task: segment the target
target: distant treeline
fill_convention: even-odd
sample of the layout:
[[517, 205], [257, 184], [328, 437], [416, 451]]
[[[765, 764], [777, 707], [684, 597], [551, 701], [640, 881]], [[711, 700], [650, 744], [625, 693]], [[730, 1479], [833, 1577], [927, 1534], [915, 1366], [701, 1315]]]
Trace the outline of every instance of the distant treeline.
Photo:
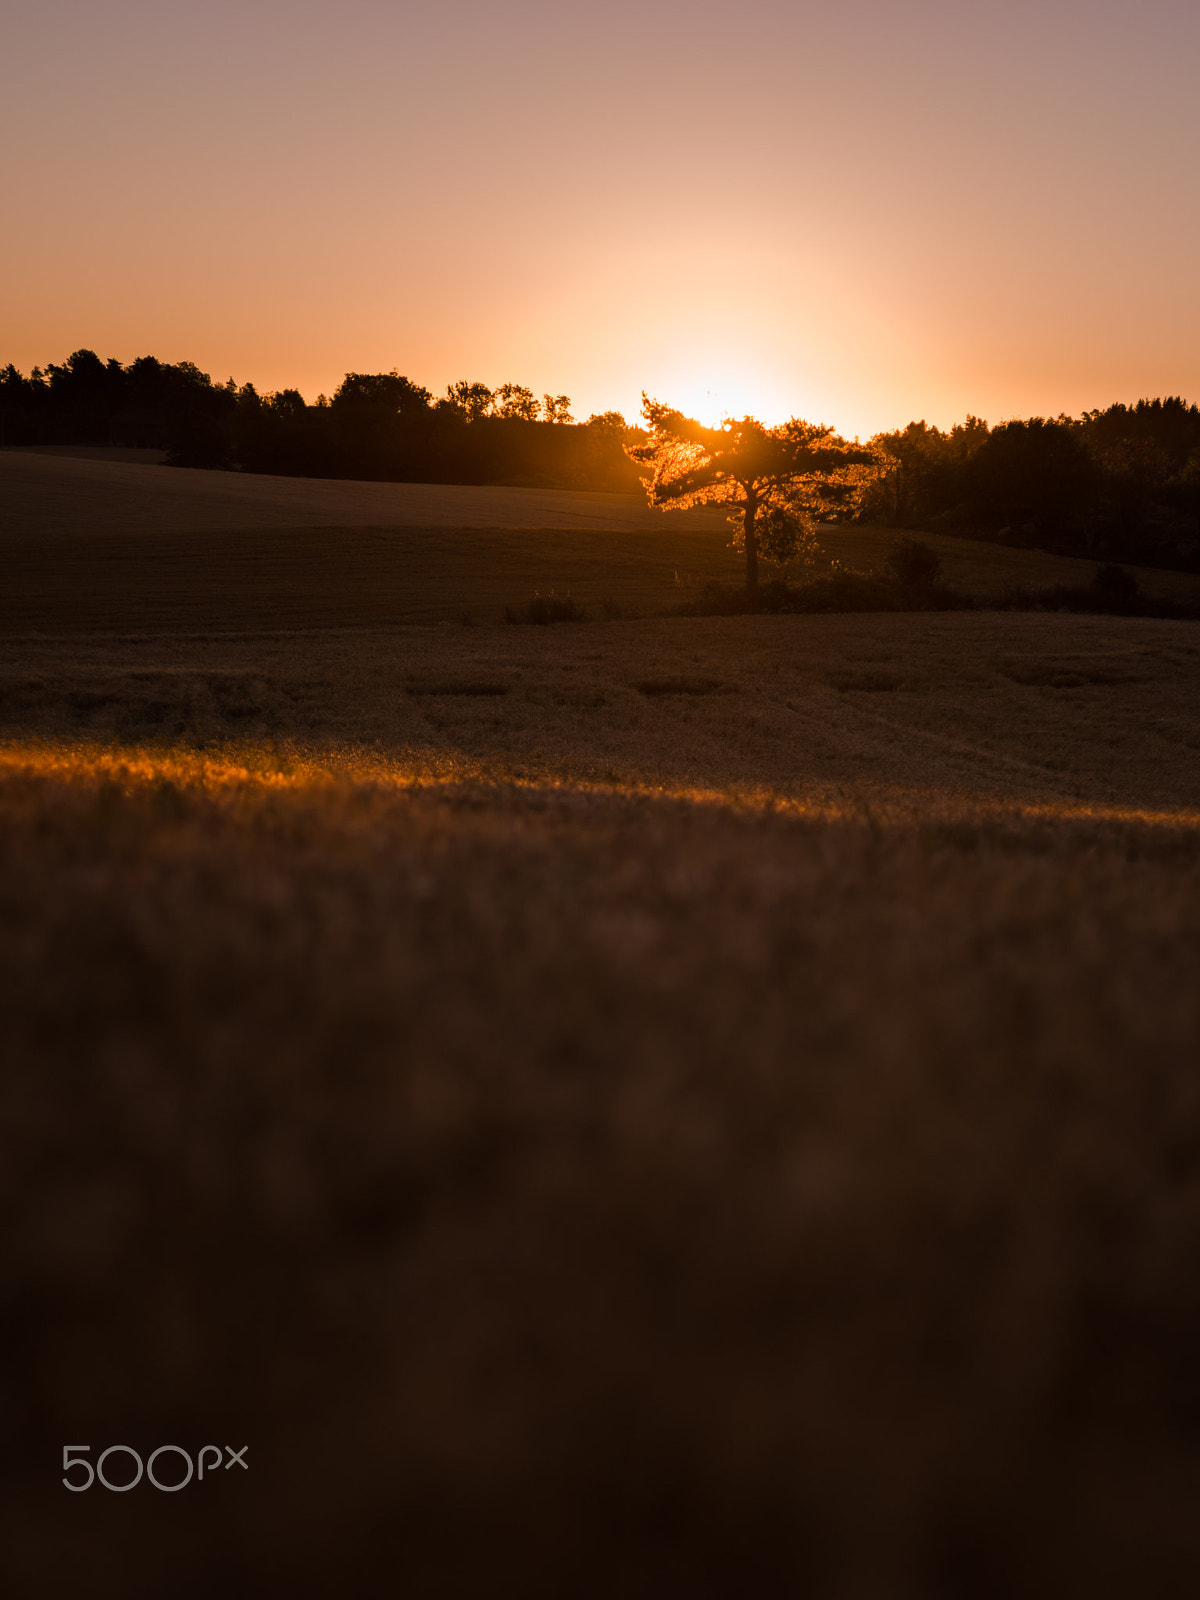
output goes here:
[[[251, 384], [216, 384], [192, 363], [167, 364], [145, 356], [125, 366], [80, 349], [65, 361], [23, 376], [12, 364], [0, 371], [0, 444], [92, 444], [162, 448], [173, 464], [291, 475], [637, 491], [641, 478], [622, 446], [647, 436], [614, 411], [574, 423], [567, 396], [536, 396], [522, 385], [457, 382], [440, 398], [400, 374], [348, 374], [334, 395], [309, 406], [294, 388], [260, 395]], [[993, 427], [973, 416], [945, 433], [921, 421], [871, 439], [883, 467], [861, 510], [861, 519], [906, 528], [978, 534], [1011, 543], [1100, 559], [1200, 569], [1200, 408], [1174, 396], [1092, 411], [1079, 418], [1013, 420]]]
[[1180, 568], [1200, 569], [1200, 409], [1175, 396], [1090, 411], [1078, 418], [1012, 420], [992, 428], [974, 416], [945, 433], [921, 421], [872, 439], [885, 468], [863, 504], [861, 519], [905, 528], [982, 533], [1005, 542], [1068, 554]]
[[0, 445], [89, 444], [163, 449], [171, 464], [292, 475], [452, 483], [637, 490], [641, 480], [622, 448], [628, 437], [643, 436], [616, 411], [593, 416], [584, 424], [574, 424], [567, 395], [537, 397], [525, 386], [507, 382], [493, 391], [480, 382], [459, 381], [439, 399], [401, 374], [348, 374], [334, 395], [309, 406], [294, 388], [260, 395], [251, 384], [217, 384], [190, 362], [169, 364], [144, 356], [126, 366], [80, 349], [61, 364], [36, 369], [26, 378], [11, 363], [0, 372]]

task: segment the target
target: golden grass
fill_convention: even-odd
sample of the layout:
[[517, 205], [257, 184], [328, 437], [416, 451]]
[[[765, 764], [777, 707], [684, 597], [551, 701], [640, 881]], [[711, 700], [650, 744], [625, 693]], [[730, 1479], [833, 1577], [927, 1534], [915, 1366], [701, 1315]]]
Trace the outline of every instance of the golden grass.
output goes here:
[[279, 751], [374, 752], [418, 775], [760, 793], [821, 803], [911, 795], [915, 804], [992, 798], [1024, 804], [1082, 802], [1171, 809], [1194, 804], [1200, 789], [1200, 752], [1195, 711], [1200, 685], [1200, 642], [1192, 625], [1151, 620], [994, 614], [678, 619], [546, 629], [457, 627], [198, 636], [0, 638], [0, 727], [61, 740], [218, 750], [232, 740]]
[[537, 798], [668, 800], [745, 815], [912, 826], [945, 822], [985, 828], [993, 824], [1086, 823], [1131, 825], [1140, 830], [1200, 828], [1200, 806], [1166, 809], [1086, 803], [1029, 804], [1010, 801], [948, 799], [943, 793], [906, 790], [864, 798], [814, 801], [785, 796], [771, 789], [740, 787], [732, 793], [713, 787], [617, 782], [570, 781], [550, 776], [533, 779], [498, 778], [494, 767], [467, 762], [395, 761], [365, 750], [260, 747], [230, 740], [215, 757], [200, 750], [103, 746], [91, 741], [69, 745], [39, 739], [0, 747], [0, 782], [32, 784], [43, 797], [101, 788], [126, 798], [185, 793], [198, 800], [227, 802], [234, 797], [256, 805], [267, 794], [318, 805], [337, 805], [347, 794], [391, 797], [409, 792], [457, 798], [469, 794], [508, 799]]
[[[0, 979], [6, 1422], [15, 1467], [0, 1527], [0, 1569], [17, 1595], [375, 1594], [958, 1596], [1185, 1593], [1195, 1572], [1200, 1100], [1200, 652], [1190, 626], [1151, 620], [970, 615], [677, 620], [547, 630], [458, 628], [0, 639]], [[250, 1475], [179, 1494], [66, 1495], [56, 1467], [63, 1443], [200, 1444], [249, 1443]]]

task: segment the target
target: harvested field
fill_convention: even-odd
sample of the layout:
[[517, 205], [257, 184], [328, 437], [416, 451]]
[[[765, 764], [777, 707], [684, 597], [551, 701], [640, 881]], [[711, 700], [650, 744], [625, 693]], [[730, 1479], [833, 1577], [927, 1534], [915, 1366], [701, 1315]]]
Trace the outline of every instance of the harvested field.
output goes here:
[[505, 607], [527, 601], [534, 592], [571, 592], [598, 609], [605, 597], [636, 611], [659, 610], [677, 598], [673, 564], [684, 559], [706, 576], [728, 579], [737, 573], [722, 532], [672, 538], [616, 531], [534, 529], [300, 528], [160, 536], [70, 535], [5, 541], [0, 630], [53, 632], [347, 628], [450, 619], [499, 620]]
[[[64, 565], [58, 613], [14, 612], [0, 638], [0, 985], [6, 1460], [0, 1579], [15, 1596], [416, 1595], [929, 1597], [1187, 1594], [1200, 1570], [1197, 1455], [1200, 1220], [1200, 629], [1160, 620], [982, 613], [610, 621], [555, 628], [412, 626], [192, 626], [197, 615], [146, 580], [146, 623], [133, 631], [87, 624], [85, 585]], [[169, 1494], [63, 1490], [61, 1446], [248, 1444], [251, 1467]], [[460, 589], [494, 580], [463, 556]]]
[[598, 784], [833, 804], [911, 799], [1187, 808], [1200, 797], [1200, 751], [1196, 708], [1200, 682], [1200, 630], [1190, 623], [1034, 614], [962, 613], [878, 616], [683, 618], [541, 628], [439, 626], [347, 631], [0, 638], [0, 729], [79, 747], [222, 750], [249, 745], [258, 761], [384, 759], [418, 779]]
[[[128, 452], [49, 453], [6, 449], [0, 452], [0, 536], [55, 533], [122, 534], [374, 526], [432, 528], [596, 528], [650, 531], [663, 527], [663, 514], [649, 509], [641, 498], [613, 493], [299, 478], [159, 466], [126, 459]], [[700, 511], [675, 518], [695, 526], [722, 526], [720, 512]]]
[[[594, 614], [652, 615], [670, 609], [708, 582], [737, 583], [743, 569], [720, 510], [663, 515], [631, 497], [555, 491], [275, 478], [0, 450], [0, 631], [38, 633], [343, 628], [462, 619], [491, 623], [536, 592], [568, 593]], [[1014, 585], [1089, 584], [1094, 563], [931, 534], [947, 583], [987, 597]], [[894, 531], [853, 526], [826, 531], [826, 550], [851, 567], [882, 570]], [[1136, 574], [1148, 595], [1182, 599], [1200, 597], [1198, 576], [1139, 569]]]

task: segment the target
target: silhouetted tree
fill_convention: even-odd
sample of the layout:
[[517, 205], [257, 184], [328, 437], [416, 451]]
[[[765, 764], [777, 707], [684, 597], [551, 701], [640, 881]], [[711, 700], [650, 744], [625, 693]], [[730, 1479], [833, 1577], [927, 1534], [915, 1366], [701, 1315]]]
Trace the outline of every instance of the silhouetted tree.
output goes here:
[[957, 462], [964, 462], [972, 457], [988, 437], [990, 432], [989, 425], [985, 420], [968, 413], [964, 423], [954, 425], [950, 431], [949, 440], [951, 458]]
[[759, 558], [783, 565], [802, 552], [818, 521], [852, 512], [880, 469], [874, 450], [842, 439], [831, 427], [795, 419], [769, 429], [752, 417], [728, 420], [719, 428], [710, 428], [643, 394], [643, 412], [650, 432], [646, 442], [627, 445], [629, 458], [650, 469], [645, 481], [649, 504], [672, 510], [703, 504], [731, 505], [735, 547], [745, 550], [747, 594], [757, 601]]
[[307, 409], [306, 404], [301, 393], [293, 387], [269, 394], [265, 398], [264, 404], [278, 417], [288, 421], [304, 415]]
[[459, 414], [466, 422], [474, 422], [492, 413], [494, 409], [494, 394], [483, 382], [464, 380], [448, 386], [443, 404]]
[[872, 497], [887, 521], [903, 525], [928, 514], [937, 503], [936, 482], [943, 475], [949, 459], [949, 441], [946, 435], [922, 421], [909, 423], [905, 429], [879, 434], [872, 438], [871, 444], [880, 456], [883, 469], [875, 485]]
[[538, 402], [532, 391], [524, 386], [512, 383], [504, 383], [495, 392], [493, 397], [497, 416], [512, 420], [537, 421], [539, 416]]
[[959, 507], [966, 497], [965, 466], [990, 433], [986, 422], [969, 415], [964, 424], [957, 424], [948, 434], [922, 421], [909, 423], [905, 428], [875, 435], [869, 443], [880, 454], [883, 471], [865, 498], [862, 513], [865, 518], [902, 526], [913, 526]]
[[1082, 414], [1080, 425], [1085, 440], [1097, 454], [1116, 444], [1156, 447], [1177, 471], [1193, 450], [1200, 446], [1200, 409], [1177, 396], [1163, 399], [1141, 399], [1133, 406], [1115, 404], [1104, 411], [1094, 410]]
[[111, 418], [121, 407], [127, 385], [126, 372], [115, 358], [104, 363], [92, 350], [80, 349], [71, 354], [61, 366], [49, 365], [46, 370], [49, 381], [50, 405], [55, 414], [57, 430], [89, 443], [108, 443]]
[[50, 391], [40, 369], [35, 367], [27, 379], [11, 362], [0, 372], [0, 444], [10, 445], [45, 442], [45, 432], [50, 411]]
[[1106, 519], [1119, 546], [1127, 547], [1142, 534], [1152, 502], [1173, 475], [1173, 463], [1165, 450], [1150, 438], [1136, 436], [1103, 443], [1092, 453], [1103, 475], [1103, 500]]
[[561, 424], [569, 424], [573, 422], [573, 418], [570, 412], [571, 401], [569, 396], [564, 395], [552, 396], [546, 393], [543, 397], [543, 412], [544, 420], [550, 423]]
[[[332, 399], [333, 407], [342, 409], [367, 408], [392, 414], [407, 415], [429, 409], [432, 397], [429, 391], [392, 369], [390, 373], [382, 374], [347, 373]], [[297, 391], [283, 391], [293, 394]]]
[[611, 437], [623, 440], [628, 426], [622, 413], [614, 410], [610, 410], [603, 413], [593, 413], [583, 426], [594, 431], [598, 434], [606, 434]]
[[968, 492], [976, 514], [987, 523], [1031, 526], [1041, 540], [1086, 523], [1101, 491], [1101, 474], [1078, 429], [1068, 418], [1051, 419], [1034, 418], [997, 425], [971, 458], [967, 471]]

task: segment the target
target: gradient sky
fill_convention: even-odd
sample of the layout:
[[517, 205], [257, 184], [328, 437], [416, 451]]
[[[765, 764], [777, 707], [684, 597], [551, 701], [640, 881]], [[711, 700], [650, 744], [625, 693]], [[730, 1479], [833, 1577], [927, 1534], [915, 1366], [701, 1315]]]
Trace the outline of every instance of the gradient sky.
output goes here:
[[613, 407], [634, 418], [641, 389], [698, 414], [751, 410], [771, 422], [794, 412], [863, 435], [922, 416], [944, 427], [970, 412], [994, 421], [1177, 392], [1200, 402], [1200, 4], [1195, 0], [1003, 0], [842, 0], [836, 5], [653, 0], [398, 3], [381, 0], [7, 0], [1, 12], [0, 358], [26, 370], [88, 345], [102, 356], [192, 359], [215, 377], [332, 393], [345, 370], [398, 370], [438, 392], [459, 376], [571, 394], [576, 416]]

